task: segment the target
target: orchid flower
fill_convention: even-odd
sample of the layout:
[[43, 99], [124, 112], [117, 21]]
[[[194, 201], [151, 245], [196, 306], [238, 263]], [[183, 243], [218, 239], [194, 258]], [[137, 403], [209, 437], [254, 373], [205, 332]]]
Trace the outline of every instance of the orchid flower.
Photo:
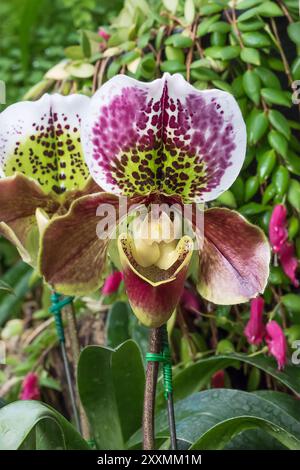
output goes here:
[[[165, 74], [162, 78], [149, 83], [143, 83], [122, 75], [112, 78], [98, 90], [87, 105], [82, 122], [81, 136], [85, 158], [92, 177], [104, 191], [84, 196], [74, 201], [67, 213], [50, 220], [43, 233], [43, 244], [40, 257], [40, 269], [46, 279], [57, 291], [67, 294], [86, 294], [99, 288], [103, 283], [110, 239], [97, 237], [97, 209], [109, 205], [116, 208], [117, 217], [116, 224], [120, 223], [119, 198], [126, 196], [130, 206], [141, 204], [148, 206], [154, 200], [170, 205], [175, 201], [179, 204], [191, 204], [195, 213], [198, 209], [197, 204], [212, 201], [229, 188], [239, 174], [245, 157], [246, 141], [245, 125], [237, 103], [231, 95], [219, 90], [199, 91], [186, 82], [182, 76]], [[270, 252], [268, 243], [262, 231], [248, 222], [239, 214], [228, 209], [212, 208], [205, 211], [205, 223], [202, 246], [197, 253], [198, 271], [197, 289], [204, 298], [217, 304], [233, 304], [247, 301], [264, 290], [268, 277]], [[143, 324], [157, 328], [168, 320], [180, 300], [195, 244], [191, 236], [183, 235], [177, 243], [175, 236], [167, 237], [163, 235], [165, 225], [173, 230], [174, 222], [165, 215], [153, 222], [146, 215], [138, 228], [142, 234], [150, 228], [152, 236], [148, 239], [136, 239], [125, 233], [119, 233], [118, 248], [126, 291], [133, 310]]]
[[89, 193], [99, 191], [98, 187], [89, 176], [88, 170], [82, 155], [80, 136], [80, 129], [81, 117], [88, 105], [90, 99], [82, 95], [72, 95], [65, 97], [58, 94], [46, 95], [34, 102], [21, 102], [10, 106], [0, 114], [0, 233], [10, 240], [17, 248], [24, 261], [35, 266], [37, 261], [39, 241], [39, 228], [41, 232], [51, 216], [66, 212], [74, 199]]

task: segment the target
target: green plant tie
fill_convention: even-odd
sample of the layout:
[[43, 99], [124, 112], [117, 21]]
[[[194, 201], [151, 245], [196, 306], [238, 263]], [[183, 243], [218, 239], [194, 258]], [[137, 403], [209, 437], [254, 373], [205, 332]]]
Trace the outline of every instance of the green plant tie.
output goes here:
[[168, 340], [167, 333], [163, 331], [162, 334], [162, 351], [159, 353], [146, 352], [146, 362], [155, 362], [162, 363], [163, 367], [163, 376], [164, 396], [167, 401], [169, 394], [173, 394], [172, 379], [172, 366], [171, 357]]
[[65, 342], [65, 338], [63, 325], [61, 311], [63, 307], [73, 302], [73, 297], [69, 296], [63, 298], [62, 299], [60, 294], [59, 294], [55, 292], [51, 295], [51, 304], [52, 304], [49, 310], [54, 316], [57, 333], [60, 342], [64, 343]]

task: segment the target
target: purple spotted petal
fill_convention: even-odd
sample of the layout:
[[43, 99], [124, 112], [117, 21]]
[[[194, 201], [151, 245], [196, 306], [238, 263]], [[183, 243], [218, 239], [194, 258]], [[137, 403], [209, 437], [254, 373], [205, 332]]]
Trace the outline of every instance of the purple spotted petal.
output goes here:
[[35, 179], [46, 194], [52, 192], [57, 196], [64, 194], [66, 190], [83, 189], [89, 174], [88, 169], [83, 158], [80, 137], [80, 131], [81, 117], [87, 107], [90, 98], [80, 95], [71, 95], [66, 97], [58, 94], [50, 95], [46, 94], [40, 99], [34, 102], [24, 101], [10, 106], [0, 114], [0, 172], [2, 176], [10, 176], [18, 172]]
[[107, 191], [125, 195], [144, 194], [158, 191], [167, 194], [177, 194], [187, 201], [208, 201], [214, 199], [231, 185], [239, 173], [244, 160], [246, 145], [246, 132], [244, 122], [237, 103], [230, 94], [217, 90], [198, 91], [184, 80], [182, 76], [165, 74], [162, 78], [149, 83], [143, 83], [122, 75], [116, 76], [101, 87], [90, 101], [89, 109], [83, 120], [82, 129], [82, 139], [86, 160], [92, 175], [99, 185]]

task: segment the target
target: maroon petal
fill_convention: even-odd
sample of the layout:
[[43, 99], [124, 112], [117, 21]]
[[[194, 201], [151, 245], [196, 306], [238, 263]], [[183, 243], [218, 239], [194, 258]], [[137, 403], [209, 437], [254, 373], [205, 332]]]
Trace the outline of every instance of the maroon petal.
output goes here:
[[52, 215], [58, 207], [58, 204], [54, 202], [51, 198], [44, 193], [36, 182], [19, 173], [14, 176], [0, 179], [0, 233], [12, 242], [17, 248], [24, 261], [34, 265], [35, 263], [38, 250], [39, 238], [38, 228], [35, 214], [37, 209], [42, 209], [48, 214]]
[[[74, 201], [67, 214], [52, 219], [43, 233], [40, 260], [40, 270], [49, 284], [59, 292], [68, 295], [83, 295], [93, 292], [102, 285], [106, 267], [107, 249], [110, 240], [108, 236], [100, 240], [97, 234], [97, 225], [104, 219], [112, 228], [118, 217], [118, 197], [105, 193], [98, 193], [84, 196]], [[108, 219], [106, 215], [102, 217], [96, 215], [97, 208], [104, 204], [109, 204], [111, 208], [117, 209], [110, 214]]]
[[205, 211], [204, 228], [205, 238], [203, 248], [200, 254], [200, 264], [198, 288], [201, 295], [208, 300], [217, 304], [234, 304], [245, 302], [263, 292], [267, 282], [269, 273], [270, 251], [268, 242], [263, 232], [257, 227], [249, 223], [239, 213], [226, 209], [215, 208]]

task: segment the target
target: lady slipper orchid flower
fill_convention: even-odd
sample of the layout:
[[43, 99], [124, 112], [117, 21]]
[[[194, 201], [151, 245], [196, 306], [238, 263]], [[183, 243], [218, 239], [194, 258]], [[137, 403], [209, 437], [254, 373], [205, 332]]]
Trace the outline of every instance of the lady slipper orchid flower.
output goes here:
[[[43, 233], [43, 251], [40, 258], [40, 268], [48, 282], [61, 292], [67, 294], [84, 294], [101, 287], [110, 240], [97, 237], [99, 220], [95, 212], [103, 207], [114, 206], [117, 219], [113, 223], [120, 224], [119, 199], [126, 195], [129, 207], [142, 204], [149, 208], [153, 201], [171, 206], [175, 201], [180, 206], [191, 204], [194, 216], [199, 210], [196, 204], [213, 200], [230, 187], [239, 173], [245, 157], [246, 141], [245, 125], [237, 103], [231, 95], [219, 90], [199, 91], [185, 81], [182, 75], [166, 75], [150, 83], [143, 83], [122, 75], [116, 76], [103, 85], [90, 100], [83, 119], [81, 134], [85, 158], [92, 176], [105, 192], [85, 196], [73, 202], [67, 214], [51, 219]], [[158, 327], [168, 320], [180, 300], [193, 250], [197, 246], [192, 238], [185, 234], [178, 238], [173, 228], [174, 220], [162, 212], [156, 219], [146, 215], [140, 222], [139, 234], [119, 233], [118, 247], [126, 291], [135, 314], [147, 326]], [[249, 223], [237, 213], [226, 209], [212, 208], [205, 211], [205, 232], [200, 234], [193, 216], [191, 221], [198, 238], [202, 237], [203, 243], [198, 252], [198, 291], [205, 298], [217, 304], [233, 304], [247, 301], [265, 289], [269, 270], [269, 246], [262, 231]], [[113, 220], [112, 212], [108, 211], [108, 222]], [[144, 233], [152, 234], [145, 238]]]
[[40, 392], [38, 382], [38, 377], [35, 373], [31, 372], [27, 374], [22, 383], [20, 398], [22, 400], [39, 400], [40, 398]]
[[286, 353], [287, 349], [286, 339], [282, 329], [278, 323], [274, 320], [267, 323], [266, 328], [266, 342], [268, 346], [269, 353], [274, 356], [277, 361], [279, 371], [283, 369], [287, 361]]
[[263, 321], [264, 300], [261, 296], [251, 301], [251, 307], [250, 318], [245, 328], [244, 332], [247, 339], [249, 343], [257, 345], [261, 343], [264, 337], [265, 333], [265, 327]]
[[21, 102], [10, 106], [0, 114], [0, 233], [10, 240], [17, 248], [23, 259], [30, 264], [36, 265], [39, 241], [39, 228], [43, 230], [50, 217], [66, 212], [74, 199], [99, 190], [99, 188], [89, 176], [88, 170], [82, 155], [80, 132], [81, 117], [88, 105], [90, 99], [82, 95], [71, 95], [67, 97], [56, 94], [50, 96], [46, 94], [40, 99], [34, 102]]

